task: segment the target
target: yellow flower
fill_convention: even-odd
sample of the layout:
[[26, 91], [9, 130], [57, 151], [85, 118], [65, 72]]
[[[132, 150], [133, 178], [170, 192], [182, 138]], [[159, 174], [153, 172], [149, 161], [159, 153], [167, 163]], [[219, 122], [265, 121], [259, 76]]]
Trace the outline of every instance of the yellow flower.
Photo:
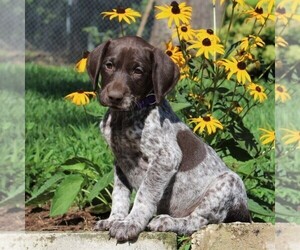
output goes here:
[[232, 106], [233, 107], [232, 110], [239, 114], [243, 111], [243, 107], [241, 106], [240, 105], [237, 101], [233, 101]]
[[155, 15], [156, 19], [163, 19], [167, 18], [168, 20], [168, 28], [169, 26], [170, 28], [173, 23], [174, 22], [177, 27], [179, 27], [181, 22], [182, 23], [188, 24], [191, 18], [192, 7], [186, 6], [186, 2], [185, 4], [184, 2], [179, 4], [175, 1], [174, 1], [169, 5], [160, 6], [156, 6], [154, 7], [161, 11], [161, 12]]
[[196, 118], [192, 118], [190, 119], [190, 123], [196, 123], [198, 124], [194, 127], [194, 131], [195, 133], [198, 129], [200, 133], [203, 133], [204, 129], [206, 130], [209, 135], [215, 133], [217, 129], [218, 128], [222, 130], [223, 130], [223, 126], [220, 121], [215, 118], [209, 114], [206, 115], [201, 117]]
[[300, 131], [296, 130], [284, 129], [285, 128], [281, 129], [287, 132], [286, 133], [282, 138], [283, 141], [284, 139], [284, 144], [288, 145], [289, 144], [294, 144], [298, 143], [298, 147], [296, 148], [300, 148]]
[[284, 86], [280, 84], [275, 84], [275, 101], [278, 101], [283, 103], [290, 99], [291, 99], [291, 97], [288, 92], [285, 86]]
[[216, 36], [214, 35], [212, 30], [205, 30], [205, 32], [201, 32], [201, 30], [197, 36], [197, 40], [193, 40], [189, 42], [193, 43], [187, 48], [188, 50], [193, 49], [198, 49], [196, 56], [197, 57], [203, 54], [205, 58], [209, 59], [209, 56], [215, 56], [216, 53], [223, 54], [224, 54], [224, 49], [223, 45], [219, 44], [220, 39]]
[[254, 56], [253, 54], [244, 50], [237, 50], [237, 52], [235, 56], [235, 58], [239, 61], [244, 61], [249, 60], [253, 61], [255, 57]]
[[255, 9], [251, 8], [251, 10], [245, 12], [245, 13], [250, 15], [250, 18], [254, 18], [259, 22], [262, 24], [264, 24], [267, 19], [269, 19], [273, 21], [275, 21], [275, 16], [273, 14], [269, 13], [265, 13], [262, 7], [255, 6], [257, 7]]
[[196, 35], [196, 30], [192, 29], [190, 24], [183, 24], [178, 27], [179, 28], [174, 29], [172, 37], [177, 37], [179, 34], [179, 39], [182, 40], [188, 41], [194, 39], [194, 38]]
[[188, 65], [184, 65], [186, 66], [180, 67], [180, 78], [179, 80], [185, 79], [190, 77], [190, 69]]
[[275, 47], [287, 47], [288, 45], [288, 43], [283, 37], [279, 36], [275, 36]]
[[81, 91], [74, 92], [64, 97], [67, 99], [71, 100], [71, 102], [79, 106], [81, 105], [85, 105], [89, 103], [90, 102], [89, 97], [90, 96], [94, 97], [95, 96], [96, 96], [94, 92], [87, 92], [83, 91], [79, 90]]
[[75, 70], [80, 73], [81, 73], [85, 72], [86, 68], [87, 58], [89, 54], [88, 50], [87, 52], [86, 50], [83, 54], [82, 60], [81, 58], [78, 62], [77, 62], [75, 66]]
[[113, 11], [104, 12], [100, 13], [105, 17], [109, 17], [110, 21], [111, 20], [114, 18], [118, 18], [119, 23], [120, 22], [123, 20], [129, 24], [132, 22], [130, 21], [136, 22], [135, 17], [141, 17], [141, 14], [138, 12], [130, 8], [126, 8], [118, 7], [118, 8], [111, 10]]
[[240, 48], [245, 51], [248, 51], [246, 50], [251, 49], [257, 47], [257, 46], [262, 47], [266, 44], [264, 42], [260, 37], [256, 36], [250, 35], [241, 40]]
[[263, 145], [268, 144], [273, 144], [274, 146], [275, 142], [275, 131], [273, 130], [269, 130], [261, 128], [258, 129], [262, 131], [263, 132], [264, 132], [260, 137], [260, 141], [261, 141]]
[[264, 4], [265, 6], [266, 4], [268, 5], [267, 8], [268, 13], [272, 13], [273, 5], [274, 7], [275, 0], [259, 0], [256, 6], [257, 7], [262, 8]]
[[229, 80], [232, 76], [234, 74], [236, 74], [237, 79], [238, 83], [243, 84], [247, 83], [245, 82], [247, 81], [251, 82], [251, 78], [246, 69], [247, 65], [245, 62], [246, 61], [238, 61], [234, 58], [230, 59], [232, 60], [225, 59], [221, 62], [218, 63], [224, 66], [226, 71], [228, 71], [227, 79]]
[[180, 67], [181, 67], [185, 64], [185, 60], [182, 52], [178, 46], [174, 46], [171, 41], [167, 43], [166, 44], [166, 48], [165, 52], [172, 60], [175, 63]]
[[215, 35], [213, 30], [211, 29], [200, 29], [199, 31], [198, 29], [197, 36], [199, 39], [204, 38], [210, 38], [208, 39], [213, 40], [217, 43], [220, 43], [220, 38], [216, 35]]
[[251, 96], [253, 96], [253, 97], [255, 101], [257, 100], [261, 103], [265, 101], [267, 99], [267, 95], [264, 92], [264, 87], [260, 85], [254, 83], [250, 83], [247, 88], [248, 88], [249, 91]]

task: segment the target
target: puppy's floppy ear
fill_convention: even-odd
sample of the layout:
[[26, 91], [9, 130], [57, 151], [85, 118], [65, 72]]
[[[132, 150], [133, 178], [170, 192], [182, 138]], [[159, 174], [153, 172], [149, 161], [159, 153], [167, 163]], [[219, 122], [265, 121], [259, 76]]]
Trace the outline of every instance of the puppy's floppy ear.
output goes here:
[[167, 55], [162, 51], [159, 49], [155, 48], [153, 49], [152, 74], [152, 79], [154, 92], [157, 104], [160, 104], [163, 99], [173, 88], [176, 84], [179, 78], [179, 69], [177, 65], [172, 61], [168, 55]]
[[91, 80], [92, 80], [93, 86], [94, 91], [96, 91], [98, 86], [98, 82], [99, 76], [100, 71], [102, 62], [107, 49], [111, 41], [110, 40], [98, 46], [91, 52], [89, 54], [87, 60], [87, 71]]

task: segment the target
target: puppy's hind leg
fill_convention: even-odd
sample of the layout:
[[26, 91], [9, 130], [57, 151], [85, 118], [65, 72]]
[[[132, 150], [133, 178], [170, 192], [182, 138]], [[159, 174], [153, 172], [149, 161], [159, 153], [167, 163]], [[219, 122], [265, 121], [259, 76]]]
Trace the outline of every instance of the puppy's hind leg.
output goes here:
[[194, 211], [188, 216], [180, 218], [174, 218], [169, 215], [160, 215], [151, 220], [148, 227], [151, 231], [172, 231], [181, 234], [189, 235], [208, 224], [217, 223], [238, 221], [245, 222], [251, 222], [250, 214], [247, 208], [247, 199], [243, 184], [240, 178], [234, 173], [230, 172], [226, 172], [217, 177], [207, 189], [204, 195], [200, 199]]

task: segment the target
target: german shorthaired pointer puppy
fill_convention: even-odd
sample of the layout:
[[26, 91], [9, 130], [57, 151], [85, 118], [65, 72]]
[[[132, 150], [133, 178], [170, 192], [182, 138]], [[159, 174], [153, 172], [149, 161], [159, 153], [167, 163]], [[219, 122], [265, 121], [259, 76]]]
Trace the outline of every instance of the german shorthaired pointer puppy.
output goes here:
[[[164, 97], [177, 83], [179, 76], [178, 68], [165, 53], [149, 44], [139, 37], [123, 37], [115, 40], [111, 40], [100, 45], [91, 52], [88, 57], [87, 70], [97, 92], [101, 104], [110, 108], [99, 126], [107, 142], [115, 155], [115, 167], [114, 187], [112, 195], [112, 210], [108, 219], [99, 221], [96, 226], [96, 230], [109, 230], [110, 235], [120, 241], [124, 241], [136, 239], [140, 232], [147, 228], [153, 231], [171, 231], [181, 234], [190, 234], [204, 226], [211, 223], [231, 222], [235, 221], [250, 222], [250, 215], [247, 206], [247, 197], [243, 183], [239, 176], [226, 167], [214, 150], [199, 138], [177, 117]], [[132, 209], [130, 211], [130, 195], [132, 190], [136, 190], [136, 195]], [[100, 89], [98, 85], [99, 74], [101, 78]]]

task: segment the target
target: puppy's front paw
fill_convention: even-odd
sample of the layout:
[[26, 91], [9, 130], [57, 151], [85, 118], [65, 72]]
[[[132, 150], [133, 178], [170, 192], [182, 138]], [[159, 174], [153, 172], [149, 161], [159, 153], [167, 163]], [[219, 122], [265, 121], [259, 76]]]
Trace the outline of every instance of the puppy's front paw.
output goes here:
[[175, 224], [174, 220], [171, 216], [167, 215], [159, 215], [157, 216], [151, 220], [147, 227], [152, 231], [174, 231], [175, 229]]
[[117, 238], [115, 239], [120, 242], [124, 241], [133, 240], [137, 238], [140, 232], [144, 229], [140, 224], [135, 221], [131, 220], [125, 220], [121, 221], [118, 221], [114, 222], [109, 231], [111, 237]]

